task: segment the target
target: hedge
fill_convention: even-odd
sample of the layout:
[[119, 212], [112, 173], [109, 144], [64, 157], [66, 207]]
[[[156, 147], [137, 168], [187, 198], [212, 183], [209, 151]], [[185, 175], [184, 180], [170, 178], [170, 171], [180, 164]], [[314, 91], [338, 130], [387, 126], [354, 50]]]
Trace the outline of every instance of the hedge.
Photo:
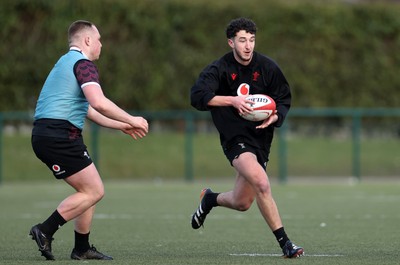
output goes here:
[[0, 111], [34, 109], [37, 97], [45, 78], [55, 62], [67, 49], [66, 32], [71, 22], [78, 19], [86, 19], [94, 22], [101, 32], [103, 46], [101, 58], [97, 63], [105, 94], [124, 108], [140, 110], [191, 109], [188, 96], [191, 87], [201, 70], [209, 63], [229, 50], [225, 35], [225, 28], [228, 22], [235, 17], [244, 16], [254, 19], [258, 26], [256, 50], [271, 57], [280, 65], [291, 85], [294, 97], [293, 105], [297, 107], [398, 107], [400, 103], [398, 90], [400, 86], [400, 5], [392, 2], [367, 3], [343, 1], [277, 1], [255, 0], [242, 1], [230, 0], [199, 0], [195, 1], [175, 0], [144, 0], [140, 1], [84, 0], [57, 1], [45, 0], [2, 0], [0, 4], [1, 43], [0, 48]]

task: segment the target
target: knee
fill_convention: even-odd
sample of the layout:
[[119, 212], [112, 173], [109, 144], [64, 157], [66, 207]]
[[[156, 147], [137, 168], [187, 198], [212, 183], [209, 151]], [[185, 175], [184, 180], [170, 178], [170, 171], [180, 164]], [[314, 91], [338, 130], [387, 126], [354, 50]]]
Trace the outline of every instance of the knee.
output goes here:
[[97, 198], [96, 196], [97, 200], [98, 201], [99, 201], [103, 198], [105, 194], [104, 187], [100, 189], [99, 189], [97, 193]]
[[254, 189], [255, 187], [256, 194], [258, 194], [266, 196], [270, 196], [271, 194], [271, 189], [270, 185], [268, 181], [263, 180], [255, 184]]
[[98, 187], [91, 192], [91, 197], [94, 202], [95, 203], [99, 202], [104, 196], [105, 194], [104, 187], [101, 185], [102, 186]]
[[105, 194], [104, 189], [102, 191], [97, 194], [97, 201], [99, 201], [103, 198]]

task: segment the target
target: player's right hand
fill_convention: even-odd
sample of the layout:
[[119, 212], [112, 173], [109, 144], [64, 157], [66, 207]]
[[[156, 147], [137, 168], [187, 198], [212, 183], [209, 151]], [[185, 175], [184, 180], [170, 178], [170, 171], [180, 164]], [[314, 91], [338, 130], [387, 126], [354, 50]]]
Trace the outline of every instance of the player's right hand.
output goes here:
[[138, 137], [141, 138], [145, 137], [147, 135], [148, 131], [148, 124], [147, 120], [142, 117], [138, 117], [132, 116], [132, 119], [131, 119], [129, 124], [126, 125], [130, 125], [122, 129], [123, 132], [129, 135], [136, 140]]
[[247, 95], [241, 96], [242, 95], [234, 97], [233, 98], [232, 103], [233, 107], [234, 107], [238, 110], [239, 114], [245, 114], [250, 112], [253, 110], [251, 106], [254, 103], [250, 100], [246, 99], [247, 97]]

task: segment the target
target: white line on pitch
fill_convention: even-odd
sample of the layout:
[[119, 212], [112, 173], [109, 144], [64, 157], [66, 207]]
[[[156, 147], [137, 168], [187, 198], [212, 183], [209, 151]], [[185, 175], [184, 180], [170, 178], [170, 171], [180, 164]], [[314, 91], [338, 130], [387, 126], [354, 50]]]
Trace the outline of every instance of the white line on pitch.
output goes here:
[[[230, 256], [282, 256], [282, 254], [270, 254], [252, 253], [231, 253]], [[315, 257], [342, 257], [345, 255], [337, 254], [304, 254], [304, 256]]]

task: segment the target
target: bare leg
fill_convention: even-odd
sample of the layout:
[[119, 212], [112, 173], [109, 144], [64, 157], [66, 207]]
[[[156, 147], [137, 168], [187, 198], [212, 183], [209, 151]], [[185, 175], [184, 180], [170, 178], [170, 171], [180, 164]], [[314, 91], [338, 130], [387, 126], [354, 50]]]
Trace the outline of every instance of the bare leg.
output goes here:
[[81, 234], [86, 234], [90, 232], [91, 225], [95, 210], [95, 205], [93, 205], [93, 206], [77, 217], [76, 216], [75, 223], [75, 231]]
[[95, 207], [94, 205], [104, 196], [104, 186], [96, 168], [93, 163], [79, 172], [65, 179], [66, 182], [76, 190], [76, 192], [61, 202], [57, 209], [66, 221], [76, 218], [75, 223], [75, 228], [77, 232], [84, 233], [88, 233], [90, 229]]
[[260, 212], [272, 231], [274, 231], [282, 226], [282, 222], [278, 210], [277, 206], [272, 196], [271, 189], [267, 174], [258, 162], [255, 155], [247, 152], [242, 154], [232, 162], [234, 167], [238, 173], [234, 189], [230, 192], [222, 193], [218, 196], [217, 201], [219, 205], [242, 211], [249, 209], [255, 197]]

